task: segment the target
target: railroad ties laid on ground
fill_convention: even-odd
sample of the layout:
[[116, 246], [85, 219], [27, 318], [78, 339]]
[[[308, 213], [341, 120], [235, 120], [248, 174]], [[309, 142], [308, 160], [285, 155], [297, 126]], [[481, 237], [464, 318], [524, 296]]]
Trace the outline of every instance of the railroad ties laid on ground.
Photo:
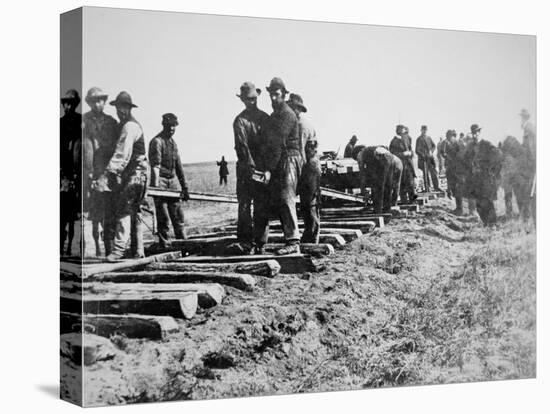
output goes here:
[[[444, 196], [444, 193], [421, 193], [418, 202], [410, 205], [400, 205], [388, 214], [376, 214], [357, 203], [322, 209], [320, 244], [301, 244], [301, 254], [277, 256], [272, 253], [285, 244], [280, 223], [273, 222], [270, 226], [271, 232], [263, 255], [227, 256], [227, 246], [236, 241], [236, 226], [229, 226], [206, 233], [192, 235], [186, 240], [174, 240], [169, 249], [161, 249], [155, 244], [149, 245], [146, 258], [123, 260], [113, 263], [105, 263], [98, 259], [74, 260], [69, 259], [61, 263], [61, 332], [71, 345], [74, 341], [74, 332], [80, 332], [106, 337], [118, 334], [131, 338], [142, 338], [161, 340], [180, 329], [181, 325], [178, 320], [193, 318], [197, 313], [216, 306], [222, 306], [227, 289], [238, 289], [244, 292], [254, 291], [257, 278], [272, 278], [280, 274], [299, 274], [316, 271], [315, 258], [327, 256], [376, 228], [382, 228], [393, 218], [416, 213], [423, 204], [434, 198]], [[79, 352], [77, 348], [68, 347], [67, 352]], [[303, 221], [299, 219], [299, 227], [303, 232]]]

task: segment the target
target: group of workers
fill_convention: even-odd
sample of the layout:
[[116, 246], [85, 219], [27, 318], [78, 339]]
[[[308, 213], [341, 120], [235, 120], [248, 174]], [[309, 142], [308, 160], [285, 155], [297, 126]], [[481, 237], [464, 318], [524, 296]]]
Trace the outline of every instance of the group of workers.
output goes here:
[[[423, 173], [424, 191], [440, 191], [438, 173], [434, 154], [436, 150], [439, 163], [439, 173], [444, 171], [447, 181], [447, 196], [455, 199], [456, 207], [453, 213], [457, 215], [464, 215], [463, 200], [468, 199], [468, 214], [477, 212], [484, 225], [494, 225], [497, 219], [494, 202], [497, 198], [498, 187], [504, 188], [506, 217], [513, 217], [513, 197], [515, 197], [521, 217], [527, 221], [531, 216], [535, 221], [536, 203], [535, 173], [536, 159], [536, 137], [535, 130], [528, 111], [524, 109], [520, 112], [523, 140], [522, 144], [514, 136], [509, 136], [496, 147], [490, 142], [480, 138], [482, 128], [477, 124], [470, 125], [470, 134], [461, 133], [458, 138], [455, 130], [448, 130], [445, 138], [436, 145], [427, 133], [428, 127], [423, 125], [415, 146], [415, 152], [418, 158], [417, 168]], [[357, 145], [358, 139], [354, 134], [345, 148], [344, 156], [356, 159], [359, 165], [361, 193], [365, 194], [367, 186], [371, 188], [373, 205], [375, 213], [388, 212], [396, 205], [399, 195], [401, 203], [410, 203], [416, 199], [415, 179], [416, 175], [413, 160], [412, 140], [408, 133], [408, 127], [397, 124], [396, 133], [389, 146], [369, 146]]]
[[[81, 100], [77, 90], [70, 89], [61, 100], [64, 111], [61, 121], [61, 248], [68, 237], [67, 249], [61, 253], [70, 255], [75, 221], [82, 210], [91, 221], [96, 253], [101, 256], [100, 227], [103, 233], [104, 249], [108, 261], [116, 261], [124, 256], [129, 241], [131, 257], [144, 257], [141, 210], [148, 186], [180, 192], [180, 198], [154, 196], [159, 243], [162, 248], [170, 246], [169, 226], [171, 221], [176, 239], [185, 239], [183, 201], [190, 199], [177, 146], [173, 138], [179, 119], [172, 113], [162, 114], [162, 130], [151, 140], [147, 154], [142, 127], [131, 113], [136, 106], [127, 92], [121, 92], [110, 102], [115, 108], [119, 122], [103, 111], [109, 96], [97, 87], [92, 87], [84, 99], [91, 109], [81, 116], [76, 110]], [[305, 115], [307, 109], [301, 96], [288, 91], [282, 79], [275, 76], [267, 87], [273, 111], [270, 115], [258, 108], [258, 97], [262, 91], [249, 81], [243, 83], [237, 96], [244, 106], [233, 122], [236, 157], [236, 187], [238, 203], [237, 241], [227, 248], [233, 254], [261, 254], [268, 239], [270, 218], [280, 219], [285, 244], [276, 254], [300, 253], [300, 243], [318, 243], [320, 230], [321, 168], [317, 152], [318, 142], [315, 130]], [[417, 167], [422, 171], [425, 191], [440, 190], [434, 154], [436, 147], [440, 171], [444, 162], [448, 195], [456, 200], [455, 214], [463, 214], [463, 199], [467, 197], [470, 215], [476, 209], [485, 226], [496, 223], [494, 202], [499, 184], [504, 187], [507, 215], [512, 215], [512, 200], [515, 195], [521, 216], [526, 219], [534, 215], [535, 173], [535, 131], [528, 112], [522, 110], [523, 144], [510, 135], [497, 147], [480, 137], [481, 127], [473, 123], [468, 137], [457, 138], [455, 130], [449, 130], [437, 146], [427, 134], [428, 127], [423, 125], [415, 146], [418, 162]], [[375, 213], [389, 212], [399, 199], [403, 203], [410, 203], [417, 199], [412, 141], [407, 126], [397, 125], [395, 134], [388, 147], [357, 145], [358, 138], [353, 135], [343, 155], [356, 159], [359, 165], [362, 195], [370, 186]], [[219, 162], [220, 185], [227, 184], [227, 163], [224, 157]], [[296, 203], [299, 198], [304, 227], [300, 236]]]
[[[229, 251], [236, 254], [262, 253], [268, 239], [270, 218], [275, 217], [280, 220], [286, 245], [278, 250], [277, 254], [300, 253], [300, 243], [318, 243], [320, 227], [319, 207], [321, 170], [317, 153], [318, 143], [315, 130], [304, 115], [308, 111], [301, 96], [288, 91], [282, 79], [275, 77], [266, 88], [269, 95], [273, 111], [270, 115], [258, 108], [257, 100], [262, 91], [251, 82], [244, 82], [241, 86], [238, 96], [245, 108], [235, 119], [233, 125], [237, 162], [236, 166], [238, 209], [237, 242], [228, 247]], [[297, 195], [300, 200], [300, 207], [304, 222], [304, 231], [300, 237], [296, 205]]]
[[[116, 108], [118, 122], [103, 111], [109, 96], [97, 87], [93, 87], [87, 93], [85, 99], [91, 110], [82, 116], [75, 111], [81, 101], [77, 90], [70, 89], [61, 100], [65, 112], [60, 121], [61, 145], [61, 253], [71, 255], [72, 240], [74, 235], [74, 222], [82, 211], [92, 223], [92, 230], [97, 256], [101, 255], [100, 240], [100, 226], [103, 232], [104, 249], [108, 261], [115, 261], [124, 258], [128, 241], [131, 248], [131, 258], [144, 257], [142, 207], [148, 185], [163, 189], [181, 192], [181, 198], [163, 197], [154, 197], [159, 243], [164, 246], [170, 243], [168, 223], [172, 222], [176, 238], [185, 238], [183, 207], [182, 201], [189, 200], [189, 195], [177, 146], [173, 136], [178, 123], [177, 117], [171, 113], [162, 114], [162, 129], [149, 143], [148, 158], [142, 127], [132, 114], [132, 109], [136, 107], [127, 91], [120, 92], [110, 104]], [[84, 251], [84, 237], [82, 237], [80, 250]], [[62, 250], [68, 235], [67, 249]]]

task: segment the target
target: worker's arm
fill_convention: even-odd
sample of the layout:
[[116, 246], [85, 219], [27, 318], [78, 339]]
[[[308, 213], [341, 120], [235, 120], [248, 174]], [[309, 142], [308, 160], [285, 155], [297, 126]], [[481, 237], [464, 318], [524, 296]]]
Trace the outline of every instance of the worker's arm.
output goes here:
[[151, 176], [150, 185], [153, 187], [158, 187], [160, 184], [160, 169], [162, 149], [162, 141], [155, 137], [151, 142], [149, 146], [149, 153], [148, 153], [151, 169]]
[[251, 169], [255, 167], [255, 162], [250, 152], [248, 144], [248, 139], [246, 127], [244, 122], [240, 117], [234, 121], [233, 126], [234, 133], [235, 149], [239, 163], [247, 166], [251, 168]]
[[108, 164], [106, 170], [106, 172], [120, 176], [129, 162], [131, 157], [133, 144], [141, 135], [141, 130], [138, 124], [134, 122], [127, 122], [122, 128], [119, 138], [116, 145], [115, 151]]

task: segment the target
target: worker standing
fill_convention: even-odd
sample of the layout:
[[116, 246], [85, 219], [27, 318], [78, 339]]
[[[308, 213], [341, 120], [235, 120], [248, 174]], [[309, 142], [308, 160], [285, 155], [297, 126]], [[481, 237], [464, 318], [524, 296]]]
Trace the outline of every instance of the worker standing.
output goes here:
[[89, 213], [88, 217], [92, 224], [92, 232], [95, 244], [96, 256], [101, 256], [101, 250], [99, 244], [99, 224], [102, 228], [105, 252], [106, 256], [110, 254], [115, 231], [114, 208], [112, 193], [105, 182], [97, 181], [104, 171], [114, 152], [117, 141], [118, 123], [112, 116], [105, 114], [104, 109], [108, 96], [98, 87], [93, 87], [88, 90], [85, 100], [91, 109], [83, 115], [83, 136], [93, 144], [93, 166]]
[[298, 192], [300, 196], [300, 208], [304, 222], [304, 230], [301, 239], [301, 243], [319, 243], [320, 225], [320, 204], [321, 192], [320, 188], [321, 172], [320, 164], [317, 152], [318, 142], [315, 130], [309, 121], [304, 115], [307, 110], [300, 95], [296, 94], [290, 94], [288, 104], [295, 113], [298, 118], [300, 144], [302, 155], [305, 161], [298, 183]]
[[416, 139], [415, 151], [418, 157], [418, 168], [423, 172], [424, 190], [426, 192], [430, 191], [430, 178], [435, 191], [439, 191], [439, 184], [433, 152], [436, 150], [436, 146], [431, 138], [427, 133], [427, 125], [421, 125], [421, 135]]
[[[263, 168], [261, 156], [261, 137], [269, 118], [268, 114], [258, 108], [257, 100], [262, 91], [248, 80], [241, 85], [240, 92], [237, 96], [245, 106], [244, 110], [238, 114], [233, 123], [234, 145], [237, 157], [236, 170], [236, 190], [238, 202], [237, 243], [228, 246], [228, 253], [237, 254], [251, 254], [254, 244], [254, 237], [252, 213], [252, 206], [254, 202], [254, 216], [263, 215], [261, 209], [263, 200], [268, 200], [265, 186], [254, 182], [252, 179], [254, 172]], [[257, 198], [263, 199], [256, 203]]]
[[126, 92], [122, 90], [110, 104], [116, 107], [117, 115], [120, 121], [120, 131], [115, 150], [105, 170], [110, 186], [114, 193], [115, 201], [115, 211], [116, 225], [115, 236], [111, 253], [107, 257], [107, 261], [116, 261], [124, 256], [127, 243], [131, 238], [131, 257], [144, 257], [144, 251], [142, 229], [141, 204], [145, 196], [147, 182], [148, 168], [144, 138], [141, 126], [132, 114], [132, 109], [138, 107], [133, 102], [131, 96]]
[[268, 120], [260, 156], [263, 160], [263, 167], [266, 193], [255, 201], [255, 211], [259, 212], [254, 221], [257, 247], [260, 252], [267, 241], [269, 233], [269, 213], [271, 209], [279, 218], [281, 222], [286, 245], [275, 253], [281, 255], [295, 253], [300, 253], [300, 238], [296, 208], [297, 186], [304, 162], [300, 146], [298, 118], [285, 101], [288, 91], [282, 79], [276, 77], [271, 80], [270, 85], [266, 88], [270, 95], [273, 111]]
[[400, 198], [402, 203], [406, 204], [414, 202], [417, 197], [415, 187], [415, 177], [416, 175], [414, 169], [412, 148], [410, 138], [407, 133], [408, 129], [403, 125], [396, 125], [396, 134], [392, 140], [389, 147], [389, 151], [400, 159], [403, 165], [403, 169], [400, 190]]
[[152, 187], [177, 191], [181, 194], [181, 198], [155, 196], [154, 200], [160, 248], [170, 247], [171, 242], [169, 234], [169, 224], [171, 221], [176, 239], [186, 239], [184, 223], [184, 216], [183, 201], [189, 200], [189, 194], [177, 145], [173, 137], [179, 123], [177, 117], [172, 113], [167, 113], [162, 116], [162, 131], [153, 138], [149, 145], [149, 157], [151, 169], [151, 178], [150, 183]]

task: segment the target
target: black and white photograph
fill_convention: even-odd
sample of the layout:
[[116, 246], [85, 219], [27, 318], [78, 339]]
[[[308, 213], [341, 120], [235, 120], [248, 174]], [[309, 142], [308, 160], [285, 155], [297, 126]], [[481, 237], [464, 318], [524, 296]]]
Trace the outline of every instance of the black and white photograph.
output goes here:
[[182, 400], [203, 400], [536, 378], [537, 372], [537, 157], [537, 37], [529, 35], [93, 7], [84, 7], [61, 14], [59, 115], [60, 147], [60, 398], [85, 407]]

